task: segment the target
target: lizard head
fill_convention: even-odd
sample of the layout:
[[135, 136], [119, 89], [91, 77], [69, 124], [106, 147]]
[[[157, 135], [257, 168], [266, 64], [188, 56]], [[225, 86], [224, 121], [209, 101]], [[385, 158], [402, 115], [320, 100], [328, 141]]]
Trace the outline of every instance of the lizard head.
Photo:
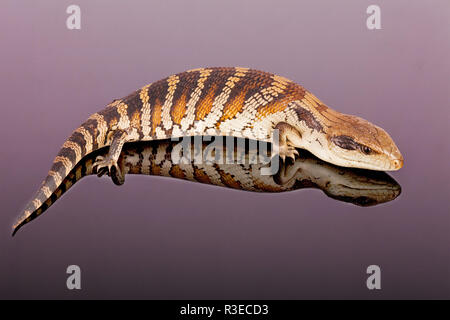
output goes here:
[[[382, 171], [391, 171], [400, 169], [403, 165], [404, 160], [398, 148], [393, 140], [385, 130], [359, 117], [340, 113], [326, 106], [312, 94], [306, 93], [307, 98], [300, 101], [293, 101], [294, 109], [300, 120], [295, 127], [301, 135], [301, 140], [296, 147], [307, 149], [321, 159], [339, 166]], [[304, 107], [309, 104], [309, 108]]]
[[385, 130], [361, 118], [355, 116], [339, 114], [339, 116], [335, 117], [336, 122], [331, 122], [326, 131], [328, 146], [328, 154], [334, 159], [334, 163], [340, 165], [348, 167], [354, 167], [373, 170], [391, 171], [400, 169], [403, 165], [403, 158], [398, 148], [393, 140]]

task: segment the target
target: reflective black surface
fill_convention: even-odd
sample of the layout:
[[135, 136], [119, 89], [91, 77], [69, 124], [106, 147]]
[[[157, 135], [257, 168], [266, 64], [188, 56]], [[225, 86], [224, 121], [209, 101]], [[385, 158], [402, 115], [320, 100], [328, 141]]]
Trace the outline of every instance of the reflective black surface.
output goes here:
[[[393, 200], [401, 193], [401, 186], [387, 174], [382, 172], [339, 167], [325, 162], [302, 149], [299, 158], [282, 161], [276, 154], [272, 154], [270, 145], [255, 141], [225, 137], [188, 137], [178, 141], [166, 140], [130, 143], [125, 144], [118, 162], [120, 170], [125, 177], [130, 174], [153, 175], [181, 179], [244, 191], [262, 192], [269, 193], [284, 192], [307, 188], [318, 188], [331, 198], [361, 206], [370, 206]], [[76, 183], [86, 176], [96, 174], [101, 178], [105, 172], [97, 172], [92, 166], [98, 156], [107, 156], [108, 148], [103, 148], [83, 158], [67, 176], [51, 198], [51, 204], [44, 203], [40, 210], [31, 215], [32, 220], [42, 214]], [[123, 181], [118, 181], [114, 170], [110, 176], [115, 184], [122, 185]], [[263, 169], [272, 167], [273, 171]]]

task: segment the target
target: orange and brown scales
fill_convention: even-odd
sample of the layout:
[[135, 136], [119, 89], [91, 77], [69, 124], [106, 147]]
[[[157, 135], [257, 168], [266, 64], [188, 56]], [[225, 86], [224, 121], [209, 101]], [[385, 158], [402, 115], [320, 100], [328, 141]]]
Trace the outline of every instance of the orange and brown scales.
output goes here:
[[[105, 109], [97, 113], [108, 126], [109, 130], [116, 127], [123, 129], [129, 126], [137, 129], [138, 135], [132, 140], [147, 140], [162, 139], [178, 136], [200, 134], [205, 132], [195, 132], [200, 126], [203, 130], [214, 129], [221, 131], [223, 126], [228, 130], [232, 128], [238, 130], [252, 126], [254, 121], [284, 111], [290, 101], [303, 99], [306, 91], [300, 86], [285, 78], [268, 73], [251, 69], [229, 67], [231, 68], [204, 68], [192, 70], [174, 75], [148, 85], [122, 99], [115, 101]], [[99, 137], [103, 145], [108, 144], [107, 135]], [[88, 130], [92, 122], [85, 125]]]
[[[177, 74], [145, 86], [123, 98], [115, 100], [104, 109], [94, 114], [71, 134], [60, 150], [47, 177], [33, 199], [26, 208], [15, 227], [21, 226], [25, 220], [35, 213], [57, 192], [62, 193], [59, 188], [71, 171], [83, 157], [101, 148], [111, 145], [114, 132], [118, 129], [123, 130], [131, 129], [127, 141], [145, 141], [206, 134], [230, 135], [252, 139], [268, 139], [276, 121], [285, 121], [294, 114], [294, 121], [299, 121], [299, 117], [303, 117], [307, 124], [313, 129], [315, 123], [307, 123], [315, 118], [310, 111], [300, 108], [294, 113], [288, 111], [289, 103], [295, 100], [300, 100], [310, 104], [306, 99], [314, 99], [306, 95], [304, 88], [285, 78], [272, 74], [246, 68], [229, 67], [225, 68], [201, 68]], [[148, 170], [160, 170], [153, 167]], [[175, 175], [180, 173], [175, 171]]]

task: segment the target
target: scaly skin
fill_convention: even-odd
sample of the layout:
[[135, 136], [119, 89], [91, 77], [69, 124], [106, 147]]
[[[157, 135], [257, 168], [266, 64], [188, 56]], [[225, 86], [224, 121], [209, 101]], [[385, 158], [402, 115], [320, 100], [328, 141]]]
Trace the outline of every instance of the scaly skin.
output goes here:
[[403, 159], [396, 145], [384, 130], [358, 117], [342, 114], [327, 107], [319, 99], [299, 85], [285, 78], [264, 72], [245, 68], [201, 68], [174, 75], [143, 87], [124, 98], [113, 101], [103, 110], [94, 114], [68, 138], [57, 155], [47, 176], [36, 194], [14, 226], [16, 232], [57, 191], [63, 181], [83, 157], [101, 148], [110, 146], [109, 153], [95, 162], [93, 166], [101, 174], [108, 173], [117, 184], [124, 180], [124, 174], [117, 164], [123, 145], [128, 142], [157, 140], [194, 135], [224, 135], [271, 142], [274, 129], [278, 129], [280, 134], [280, 156], [294, 158], [297, 153], [296, 148], [303, 148], [325, 161], [342, 166], [379, 170], [398, 170], [403, 164]]

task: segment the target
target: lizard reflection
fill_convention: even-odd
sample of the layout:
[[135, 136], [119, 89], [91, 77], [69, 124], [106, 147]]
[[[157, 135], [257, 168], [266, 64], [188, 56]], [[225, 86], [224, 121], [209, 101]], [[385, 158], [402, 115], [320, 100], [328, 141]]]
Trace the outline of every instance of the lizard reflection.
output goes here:
[[[246, 191], [275, 193], [291, 191], [304, 188], [318, 188], [331, 198], [361, 206], [371, 206], [390, 201], [396, 198], [402, 192], [399, 184], [385, 172], [339, 167], [323, 161], [315, 157], [306, 151], [293, 161], [280, 162], [280, 167], [277, 173], [273, 175], [261, 175], [261, 169], [268, 166], [267, 162], [255, 163], [254, 157], [269, 156], [269, 151], [252, 150], [249, 146], [249, 139], [235, 139], [236, 142], [231, 150], [224, 147], [216, 149], [200, 163], [195, 163], [196, 155], [206, 153], [209, 144], [205, 141], [198, 144], [190, 143], [191, 156], [187, 157], [183, 155], [175, 161], [174, 155], [180, 156], [180, 152], [174, 152], [181, 142], [166, 140], [144, 142], [126, 143], [123, 148], [118, 163], [124, 177], [128, 174], [138, 174], [171, 177]], [[75, 183], [84, 177], [95, 174], [102, 176], [107, 170], [96, 172], [93, 165], [98, 156], [105, 156], [108, 151], [107, 147], [90, 154], [80, 161], [46, 202], [25, 221], [17, 227], [15, 231], [45, 211], [65, 192]], [[221, 163], [218, 158], [226, 159], [231, 154], [236, 161], [232, 163]], [[121, 185], [125, 180], [119, 181], [116, 175], [111, 174], [115, 184]]]

